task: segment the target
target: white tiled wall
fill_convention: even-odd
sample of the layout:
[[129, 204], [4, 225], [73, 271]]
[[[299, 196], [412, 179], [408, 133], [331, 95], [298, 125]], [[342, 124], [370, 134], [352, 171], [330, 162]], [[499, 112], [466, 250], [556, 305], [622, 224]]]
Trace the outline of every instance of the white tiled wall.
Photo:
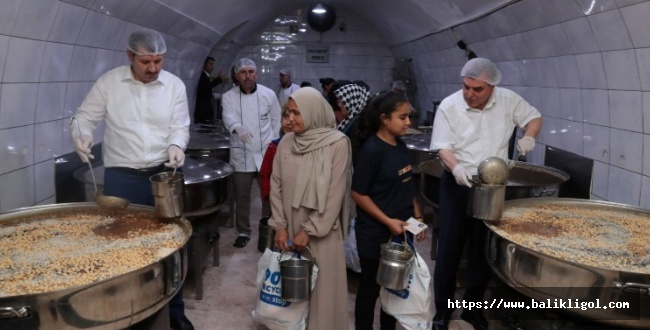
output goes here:
[[[541, 111], [544, 117], [544, 126], [538, 138], [537, 148], [542, 150], [545, 145], [558, 147], [595, 160], [592, 194], [594, 198], [650, 207], [650, 80], [650, 26], [647, 19], [650, 14], [650, 1], [571, 1], [544, 3], [543, 10], [539, 10], [541, 2], [533, 0], [523, 0], [478, 20], [454, 27], [454, 31], [480, 56], [493, 59], [504, 74], [501, 86], [515, 90]], [[460, 88], [459, 72], [465, 60], [463, 54], [455, 45], [456, 39], [448, 30], [391, 49], [395, 55], [424, 57], [434, 60], [421, 61], [416, 81], [429, 87], [418, 95], [421, 104], [428, 104], [435, 99], [441, 99]], [[535, 150], [531, 158], [535, 163], [543, 163], [543, 153]], [[429, 45], [424, 54], [415, 52], [419, 44]], [[475, 33], [485, 27], [486, 33]], [[496, 23], [500, 29], [490, 28]]]
[[[15, 208], [54, 202], [54, 158], [73, 151], [72, 143], [66, 126], [95, 80], [103, 73], [117, 66], [129, 64], [125, 53], [127, 36], [133, 31], [150, 27], [144, 23], [137, 25], [118, 18], [115, 13], [121, 13], [121, 17], [130, 13], [129, 6], [144, 6], [153, 0], [132, 1], [127, 4], [114, 1], [106, 6], [120, 6], [123, 10], [114, 10], [107, 8], [102, 12], [89, 10], [81, 7], [95, 2], [82, 2], [51, 0], [2, 0], [0, 12], [0, 212]], [[211, 36], [215, 33], [198, 24], [187, 23], [186, 37], [180, 38], [161, 30], [170, 50], [166, 56], [165, 69], [177, 75], [189, 86], [188, 93], [192, 99], [199, 72], [191, 67], [199, 67], [212, 45], [201, 41], [206, 36]], [[157, 17], [162, 21], [190, 22], [190, 20], [171, 11], [166, 11], [165, 17]], [[97, 143], [103, 139], [103, 123], [94, 133]], [[178, 57], [182, 51], [184, 56], [181, 61]]]

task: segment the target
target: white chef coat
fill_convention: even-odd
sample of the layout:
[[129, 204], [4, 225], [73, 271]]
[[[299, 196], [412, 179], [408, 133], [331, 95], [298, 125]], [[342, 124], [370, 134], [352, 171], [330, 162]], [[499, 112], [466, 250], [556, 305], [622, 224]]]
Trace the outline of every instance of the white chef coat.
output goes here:
[[[230, 164], [234, 166], [236, 172], [257, 172], [261, 167], [263, 156], [269, 143], [278, 137], [281, 126], [280, 119], [280, 107], [275, 93], [270, 89], [258, 83], [254, 92], [250, 94], [244, 94], [240, 88], [234, 88], [222, 95], [222, 105], [223, 109], [222, 116], [225, 127], [231, 133], [230, 144]], [[243, 125], [253, 136], [251, 143], [242, 143], [234, 130]]]
[[[185, 151], [189, 138], [189, 129], [190, 119], [185, 85], [178, 77], [162, 69], [157, 80], [146, 84], [135, 79], [129, 66], [122, 66], [109, 71], [101, 76], [91, 89], [75, 115], [81, 129], [81, 135], [91, 135], [99, 120], [106, 119], [103, 148], [104, 166], [109, 167], [118, 166], [122, 167], [141, 168], [156, 166], [168, 160], [167, 150], [170, 145], [176, 145]], [[71, 123], [70, 129], [74, 139], [79, 133], [75, 123]]]
[[463, 97], [463, 91], [460, 90], [444, 99], [439, 105], [433, 127], [430, 149], [435, 150], [445, 149], [453, 152], [459, 163], [473, 174], [477, 174], [477, 169], [480, 162], [489, 157], [497, 157], [507, 160], [508, 143], [516, 125], [523, 128], [532, 120], [541, 116], [540, 112], [513, 91], [503, 88], [495, 87], [492, 95], [483, 110], [469, 108]]
[[289, 87], [285, 89], [280, 85], [278, 86], [277, 91], [277, 96], [279, 103], [282, 108], [287, 101], [291, 94], [300, 88], [300, 86], [294, 83], [292, 83]]

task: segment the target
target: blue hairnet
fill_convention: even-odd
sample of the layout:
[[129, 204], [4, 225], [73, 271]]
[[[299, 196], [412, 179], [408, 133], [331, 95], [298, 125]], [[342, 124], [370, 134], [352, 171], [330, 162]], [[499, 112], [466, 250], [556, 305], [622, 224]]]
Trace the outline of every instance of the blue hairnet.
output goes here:
[[501, 78], [501, 74], [494, 63], [487, 59], [483, 58], [475, 58], [468, 61], [464, 66], [461, 71], [461, 77], [467, 77], [483, 81], [490, 85], [495, 86], [500, 82]]
[[162, 36], [158, 33], [154, 31], [136, 31], [129, 36], [128, 41], [127, 49], [134, 53], [138, 55], [160, 55], [165, 53], [167, 49], [166, 44]]
[[247, 67], [252, 67], [256, 72], [256, 65], [254, 61], [248, 58], [241, 58], [236, 62], [235, 67], [235, 72], [239, 72], [242, 68]]

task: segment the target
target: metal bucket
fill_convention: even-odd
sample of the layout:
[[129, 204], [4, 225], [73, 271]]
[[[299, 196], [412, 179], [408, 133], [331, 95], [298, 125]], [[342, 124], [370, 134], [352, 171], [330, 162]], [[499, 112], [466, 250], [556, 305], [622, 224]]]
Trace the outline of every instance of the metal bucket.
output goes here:
[[410, 271], [413, 260], [414, 252], [408, 245], [399, 243], [389, 242], [381, 245], [380, 256], [380, 262], [377, 273], [376, 281], [381, 286], [389, 289], [402, 290], [407, 288]]
[[479, 183], [474, 183], [470, 191], [469, 202], [467, 206], [467, 214], [472, 217], [484, 220], [499, 220], [502, 215], [504, 207], [506, 187], [505, 185], [490, 185]]
[[281, 294], [283, 299], [291, 302], [295, 302], [305, 300], [309, 300], [311, 296], [312, 282], [312, 274], [314, 262], [313, 254], [311, 254], [311, 250], [309, 250], [313, 260], [299, 259], [291, 259], [280, 261], [281, 287], [282, 287]]
[[275, 230], [268, 225], [269, 216], [265, 216], [260, 219], [258, 227], [259, 234], [258, 239], [258, 251], [263, 253], [267, 248], [273, 250], [274, 246], [274, 242]]
[[172, 172], [161, 172], [150, 177], [150, 181], [152, 185], [152, 193], [154, 197], [155, 212], [158, 217], [165, 218], [176, 218], [181, 216], [183, 211], [183, 201], [184, 179], [184, 174], [176, 172], [172, 177]]

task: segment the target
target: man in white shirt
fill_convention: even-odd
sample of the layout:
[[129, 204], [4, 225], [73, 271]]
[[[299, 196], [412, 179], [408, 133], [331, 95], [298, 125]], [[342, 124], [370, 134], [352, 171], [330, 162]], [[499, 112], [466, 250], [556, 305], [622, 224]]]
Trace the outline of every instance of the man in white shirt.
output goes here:
[[[104, 194], [128, 199], [132, 204], [154, 205], [149, 177], [154, 174], [164, 171], [166, 167], [183, 167], [185, 156], [184, 151], [189, 140], [189, 128], [190, 120], [185, 85], [179, 78], [166, 71], [162, 70], [166, 45], [162, 35], [152, 31], [139, 31], [131, 34], [128, 39], [127, 54], [131, 65], [115, 68], [102, 75], [93, 86], [75, 115], [69, 126], [76, 150], [83, 162], [87, 162], [94, 157], [90, 154], [93, 143], [92, 132], [100, 120], [105, 120], [105, 129], [103, 141], [104, 185]], [[170, 319], [172, 328], [186, 330], [194, 329], [191, 323], [184, 314], [184, 305], [181, 288], [169, 303]]]
[[287, 69], [282, 69], [279, 73], [280, 84], [277, 90], [277, 96], [279, 103], [281, 107], [285, 105], [289, 97], [292, 93], [300, 88], [300, 86], [296, 84], [292, 83], [291, 72]]
[[[507, 161], [508, 142], [516, 125], [525, 130], [524, 136], [516, 143], [519, 153], [525, 155], [535, 147], [535, 138], [541, 129], [542, 121], [541, 114], [520, 96], [512, 91], [497, 86], [501, 79], [501, 74], [492, 61], [482, 58], [474, 58], [467, 62], [461, 72], [463, 89], [444, 99], [439, 106], [433, 127], [431, 149], [437, 151], [446, 169], [441, 178], [438, 235], [438, 250], [434, 275], [436, 314], [433, 320], [433, 329], [447, 329], [453, 309], [448, 306], [448, 299], [454, 300], [456, 285], [456, 275], [465, 242], [469, 240], [468, 261], [468, 283], [463, 299], [472, 302], [482, 301], [489, 278], [490, 270], [484, 256], [486, 228], [481, 221], [468, 216], [466, 212], [472, 176], [477, 174], [478, 163], [489, 157], [499, 157]], [[488, 323], [480, 309], [465, 309], [460, 316], [476, 329], [487, 329]]]
[[[255, 62], [247, 58], [240, 58], [235, 65], [235, 72], [239, 87], [233, 88], [224, 94], [222, 98], [223, 113], [222, 113], [224, 125], [231, 135], [230, 142], [230, 164], [234, 166], [235, 171], [233, 175], [236, 206], [236, 228], [239, 234], [233, 246], [244, 248], [250, 239], [251, 230], [250, 223], [250, 197], [252, 181], [258, 174], [267, 147], [272, 140], [278, 138], [281, 126], [280, 119], [280, 107], [277, 97], [271, 89], [256, 83], [257, 77], [257, 71]], [[269, 211], [267, 205], [262, 203], [262, 215], [268, 215]]]

